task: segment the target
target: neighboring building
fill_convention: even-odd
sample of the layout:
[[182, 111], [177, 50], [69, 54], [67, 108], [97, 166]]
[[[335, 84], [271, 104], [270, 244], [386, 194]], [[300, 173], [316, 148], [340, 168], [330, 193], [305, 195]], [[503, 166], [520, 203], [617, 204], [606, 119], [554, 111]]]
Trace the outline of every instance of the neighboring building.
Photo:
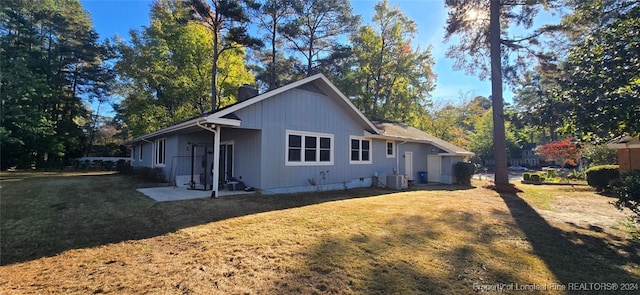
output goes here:
[[132, 166], [137, 167], [161, 167], [167, 179], [179, 186], [186, 184], [203, 189], [213, 189], [216, 197], [219, 188], [234, 178], [265, 193], [283, 193], [370, 186], [375, 182], [386, 183], [386, 175], [405, 175], [408, 180], [418, 180], [418, 172], [427, 172], [429, 182], [454, 183], [453, 164], [474, 154], [404, 124], [380, 120], [368, 120], [324, 75], [318, 74], [260, 95], [254, 90], [241, 89], [237, 103], [179, 124], [139, 137], [127, 142], [132, 151]]
[[523, 145], [522, 150], [522, 156], [523, 164], [528, 167], [536, 167], [540, 166], [540, 156], [536, 153], [535, 149], [536, 151], [537, 144], [533, 143], [528, 143]]
[[[519, 165], [527, 167], [539, 167], [541, 160], [540, 156], [536, 153], [535, 148], [536, 150], [537, 144], [535, 143], [527, 143], [522, 146], [521, 151], [521, 156], [518, 158], [514, 158], [508, 157], [508, 165]], [[495, 166], [495, 159], [491, 158], [484, 159], [482, 164], [488, 166]]]
[[510, 159], [509, 161], [511, 165], [521, 165], [527, 167], [536, 167], [540, 166], [540, 157], [535, 151], [537, 144], [533, 143], [527, 143], [522, 146], [521, 151], [521, 157], [519, 158]]
[[618, 162], [620, 172], [627, 172], [633, 170], [640, 170], [640, 137], [625, 136], [621, 136], [611, 141], [608, 145], [609, 147], [617, 150]]

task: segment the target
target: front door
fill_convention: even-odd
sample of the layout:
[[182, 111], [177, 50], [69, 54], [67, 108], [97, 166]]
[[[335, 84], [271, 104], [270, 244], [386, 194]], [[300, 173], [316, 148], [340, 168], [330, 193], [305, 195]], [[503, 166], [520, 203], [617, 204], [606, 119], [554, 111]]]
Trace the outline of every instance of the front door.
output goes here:
[[220, 145], [220, 151], [219, 174], [219, 184], [223, 184], [230, 179], [233, 175], [233, 143], [224, 143]]
[[405, 169], [404, 173], [409, 181], [414, 179], [413, 174], [413, 153], [411, 152], [405, 152], [404, 156], [405, 160]]

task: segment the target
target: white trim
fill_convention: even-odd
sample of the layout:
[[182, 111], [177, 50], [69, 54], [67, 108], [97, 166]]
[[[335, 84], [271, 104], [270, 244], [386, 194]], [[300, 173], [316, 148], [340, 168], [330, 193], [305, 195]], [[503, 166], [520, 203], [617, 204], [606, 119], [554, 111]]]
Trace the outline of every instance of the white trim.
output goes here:
[[[358, 136], [351, 136], [349, 137], [348, 148], [348, 152], [349, 164], [372, 164], [373, 153], [373, 149], [372, 140], [369, 138], [362, 137]], [[358, 153], [359, 155], [358, 156], [359, 160], [353, 160], [352, 157], [352, 140], [356, 140], [359, 141]], [[369, 160], [363, 161], [362, 158], [363, 153], [362, 142], [366, 141], [370, 144], [369, 145], [368, 156]]]
[[211, 124], [229, 126], [239, 127], [241, 124], [241, 120], [222, 118], [210, 117], [206, 117], [206, 122]]
[[213, 167], [212, 176], [213, 186], [212, 197], [217, 198], [219, 197], [219, 181], [220, 177], [219, 172], [220, 150], [221, 126], [216, 124], [215, 128], [213, 142]]
[[405, 161], [404, 174], [407, 178], [409, 180], [414, 180], [414, 173], [415, 175], [414, 169], [414, 165], [413, 152], [411, 151], [405, 151], [404, 154]]
[[[396, 142], [394, 141], [387, 140], [385, 143], [385, 154], [387, 158], [395, 158], [396, 156]], [[389, 149], [389, 148], [388, 144], [391, 143], [392, 145], [391, 149], [392, 153], [390, 154], [388, 153]]]
[[[166, 137], [162, 137], [164, 138], [159, 138], [155, 140], [153, 146], [155, 151], [154, 153], [154, 157], [153, 162], [155, 167], [165, 167], [166, 165]], [[157, 154], [159, 153], [158, 149], [159, 145], [158, 144], [161, 140], [162, 142], [162, 155]], [[162, 162], [161, 164], [158, 160], [160, 155], [162, 158]]]
[[[379, 135], [374, 134], [370, 138], [389, 140], [393, 140], [406, 142], [419, 143], [430, 144], [440, 149], [447, 151], [449, 155], [466, 156], [472, 156], [476, 154], [468, 151], [455, 151], [451, 152], [451, 148], [446, 147], [438, 142], [431, 140], [424, 139], [406, 138], [397, 136]], [[451, 143], [441, 140], [442, 142], [447, 143]]]
[[[303, 131], [291, 130], [287, 129], [285, 132], [285, 139], [284, 158], [285, 166], [329, 166], [334, 165], [334, 158], [335, 142], [333, 134], [322, 133]], [[289, 135], [301, 136], [301, 149], [300, 153], [301, 161], [289, 161]], [[316, 144], [316, 161], [304, 161], [305, 153], [305, 143], [304, 136], [317, 137]], [[320, 138], [330, 138], [330, 146], [329, 150], [330, 154], [330, 161], [320, 161]]]

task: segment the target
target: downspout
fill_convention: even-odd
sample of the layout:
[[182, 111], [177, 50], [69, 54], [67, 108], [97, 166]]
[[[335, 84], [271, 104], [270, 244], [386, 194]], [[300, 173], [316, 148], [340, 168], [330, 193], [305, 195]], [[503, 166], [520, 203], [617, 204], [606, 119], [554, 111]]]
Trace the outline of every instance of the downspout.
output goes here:
[[396, 164], [394, 174], [397, 175], [399, 174], [399, 160], [400, 152], [399, 154], [400, 149], [400, 145], [407, 143], [406, 139], [405, 141], [402, 142], [397, 144], [396, 147]]
[[214, 135], [214, 142], [213, 151], [214, 153], [212, 175], [213, 173], [213, 189], [211, 197], [215, 198], [219, 198], [218, 192], [219, 188], [219, 184], [217, 183], [219, 179], [219, 174], [220, 152], [220, 140], [221, 126], [217, 124]]
[[213, 160], [212, 178], [213, 188], [211, 195], [212, 198], [218, 198], [219, 184], [217, 183], [219, 178], [219, 174], [220, 142], [220, 134], [221, 128], [219, 125], [215, 125], [215, 130], [209, 126], [203, 125], [199, 121], [195, 123], [199, 127], [214, 133], [213, 150], [214, 157]]

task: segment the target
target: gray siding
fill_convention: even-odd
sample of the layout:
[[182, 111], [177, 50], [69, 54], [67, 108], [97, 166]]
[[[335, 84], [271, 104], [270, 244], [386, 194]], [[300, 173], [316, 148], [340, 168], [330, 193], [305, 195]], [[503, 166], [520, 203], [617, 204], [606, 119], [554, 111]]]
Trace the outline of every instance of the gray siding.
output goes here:
[[[236, 112], [237, 116], [242, 120], [241, 128], [262, 128], [261, 137], [262, 148], [260, 152], [261, 158], [261, 180], [259, 188], [266, 190], [278, 188], [309, 186], [311, 178], [318, 184], [325, 184], [342, 183], [361, 178], [370, 178], [374, 171], [374, 164], [367, 164], [349, 165], [349, 152], [350, 136], [364, 136], [364, 127], [354, 116], [353, 112], [331, 98], [321, 94], [298, 89], [293, 89], [277, 96], [260, 102]], [[331, 134], [334, 138], [333, 147], [334, 164], [329, 166], [285, 166], [286, 140], [286, 130]], [[384, 151], [381, 147], [373, 146], [373, 153], [380, 153]]]
[[165, 163], [164, 167], [161, 167], [164, 173], [166, 181], [172, 182], [174, 181], [170, 177], [173, 170], [174, 166], [172, 162], [173, 156], [178, 154], [178, 146], [179, 140], [178, 136], [174, 135], [165, 137]]
[[418, 171], [426, 171], [427, 163], [426, 155], [427, 151], [425, 144], [413, 143], [407, 143], [399, 145], [399, 163], [400, 165], [399, 174], [404, 174], [406, 170], [405, 160], [404, 156], [406, 152], [412, 152], [413, 158], [413, 168], [412, 175], [407, 175], [409, 179], [415, 180], [418, 179]]
[[153, 143], [149, 143], [145, 142], [142, 145], [142, 159], [140, 162], [139, 157], [140, 149], [140, 145], [136, 145], [136, 155], [134, 159], [133, 159], [131, 163], [133, 167], [152, 167], [153, 161]]
[[261, 151], [261, 130], [256, 130], [223, 128], [221, 131], [221, 143], [232, 142], [234, 151], [233, 164], [233, 177], [240, 179], [248, 186], [260, 188], [262, 184], [260, 179], [261, 163], [260, 159]]
[[454, 171], [454, 166], [457, 162], [461, 162], [465, 159], [464, 158], [459, 156], [444, 156], [443, 158], [442, 156], [441, 178], [441, 182], [447, 184], [451, 184], [457, 182]]
[[[401, 155], [399, 158], [396, 154], [393, 158], [387, 158], [386, 151], [386, 140], [374, 139], [373, 142], [373, 150], [372, 154], [373, 160], [372, 168], [374, 174], [383, 175], [390, 175], [394, 174], [394, 168], [396, 168], [397, 161], [402, 159]], [[394, 143], [397, 145], [397, 142]]]
[[[267, 193], [307, 191], [321, 188], [334, 189], [370, 185], [374, 175], [405, 174], [405, 152], [410, 151], [413, 156], [413, 170], [410, 179], [419, 180], [418, 172], [427, 170], [427, 155], [439, 154], [440, 150], [429, 144], [400, 142], [395, 142], [395, 154], [392, 158], [386, 155], [386, 140], [378, 139], [371, 139], [371, 164], [350, 164], [350, 142], [351, 136], [363, 137], [367, 127], [349, 107], [338, 101], [342, 98], [332, 98], [316, 92], [299, 89], [293, 89], [253, 104], [235, 112], [242, 122], [240, 128], [221, 128], [221, 143], [233, 143], [234, 154], [233, 161], [233, 177], [241, 179], [246, 185], [255, 187]], [[197, 144], [198, 150], [194, 167], [196, 176], [204, 172], [211, 178], [211, 168], [213, 161], [213, 133], [205, 130], [185, 134], [166, 136], [166, 165], [162, 167], [168, 181], [174, 182], [177, 176], [191, 175], [191, 144]], [[299, 166], [286, 166], [286, 130], [303, 132], [329, 134], [333, 135], [333, 165]], [[131, 163], [135, 166], [153, 167], [154, 143], [143, 143], [143, 161], [138, 161], [139, 146], [136, 146], [136, 156]], [[442, 181], [449, 183], [453, 181], [452, 165], [462, 159], [444, 156], [442, 160]], [[205, 146], [207, 151], [206, 162], [203, 167]], [[316, 186], [312, 186], [310, 182], [315, 182]]]
[[[141, 149], [139, 144], [135, 146], [135, 156], [136, 157], [132, 158], [131, 165], [134, 167], [155, 167], [155, 139], [148, 142], [143, 142]], [[172, 182], [170, 172], [172, 168], [171, 157], [178, 151], [176, 151], [178, 140], [176, 136], [161, 137], [165, 139], [165, 165], [156, 167], [162, 169], [166, 180]], [[142, 160], [139, 159], [139, 154], [142, 150]]]

